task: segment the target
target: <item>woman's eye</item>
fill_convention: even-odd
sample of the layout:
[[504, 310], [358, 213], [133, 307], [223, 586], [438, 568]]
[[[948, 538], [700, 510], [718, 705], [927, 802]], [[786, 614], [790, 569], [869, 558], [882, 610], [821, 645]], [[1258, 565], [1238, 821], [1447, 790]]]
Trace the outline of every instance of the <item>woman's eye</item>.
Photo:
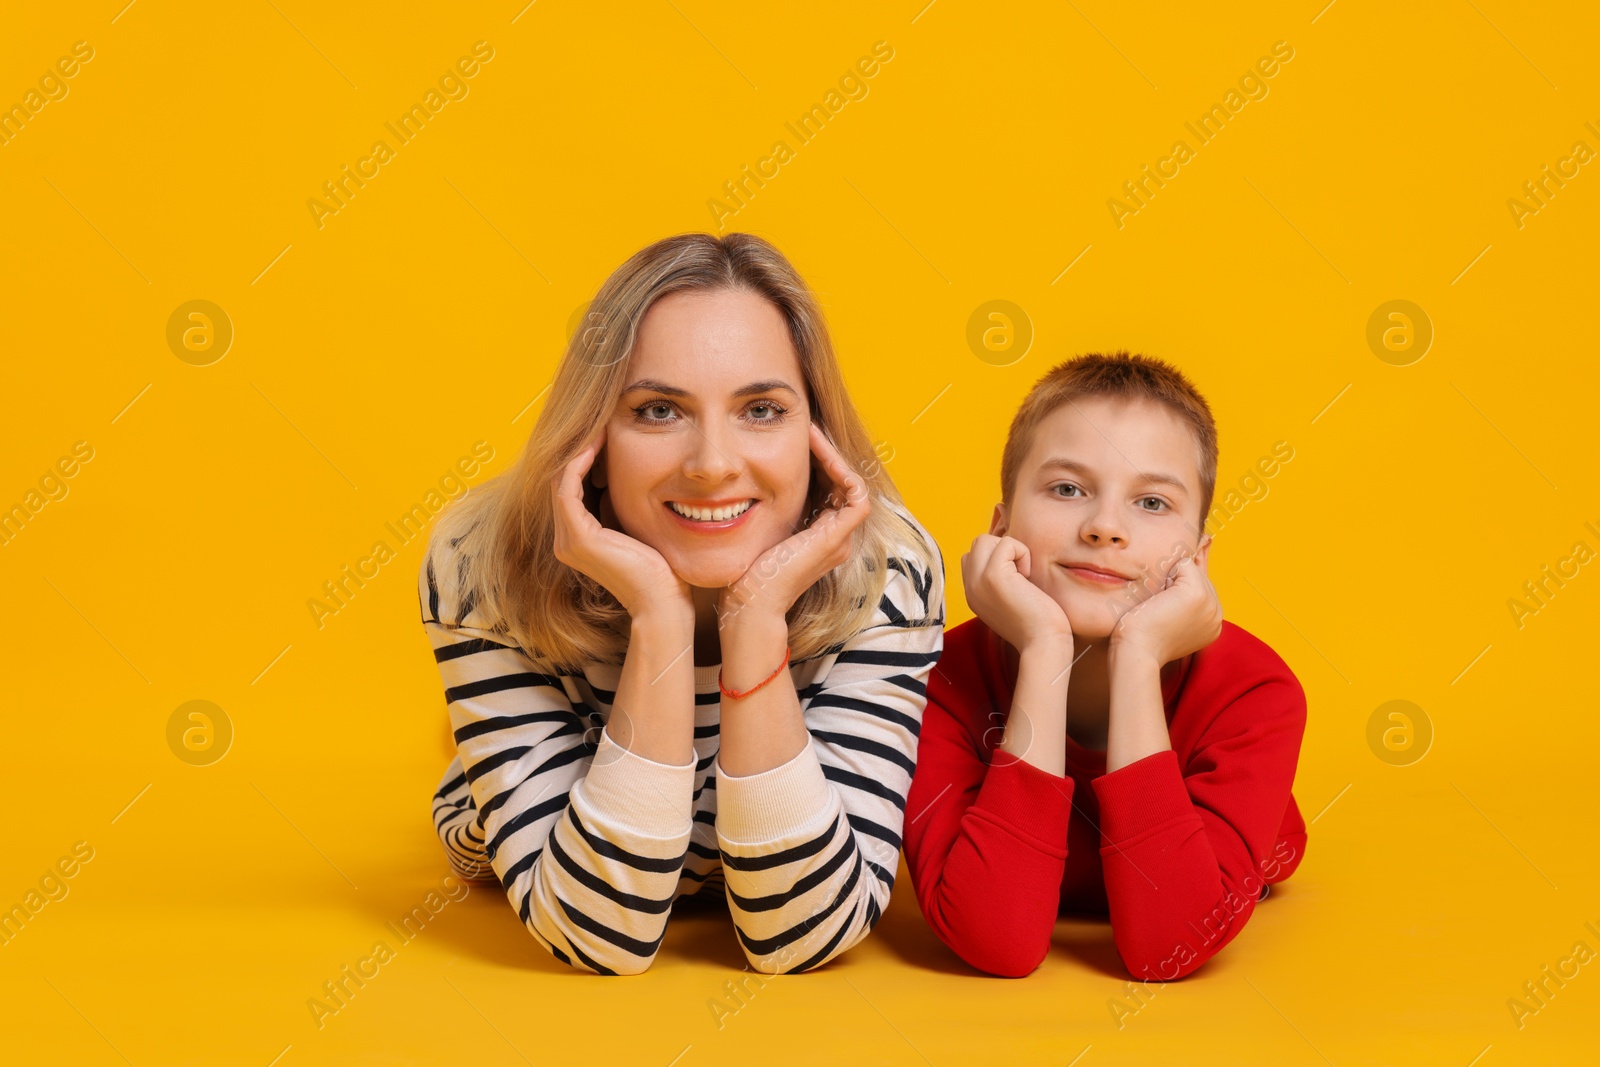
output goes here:
[[786, 410], [773, 403], [765, 402], [756, 402], [747, 409], [747, 413], [754, 413], [764, 409], [771, 414], [764, 417], [757, 417], [752, 421], [761, 422], [780, 422], [787, 413]]
[[[664, 422], [673, 409], [673, 405], [663, 401], [648, 402], [633, 409], [637, 420], [645, 422]], [[658, 411], [668, 413], [659, 418], [646, 416], [646, 412], [657, 412]]]

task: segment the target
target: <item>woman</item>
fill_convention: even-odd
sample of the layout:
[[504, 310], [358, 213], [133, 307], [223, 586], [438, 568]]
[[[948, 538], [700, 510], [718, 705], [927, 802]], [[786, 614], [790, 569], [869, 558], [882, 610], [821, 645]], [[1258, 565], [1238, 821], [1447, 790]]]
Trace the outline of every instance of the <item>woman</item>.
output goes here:
[[603, 974], [640, 974], [653, 961], [677, 897], [725, 891], [736, 932], [753, 969], [770, 974], [808, 971], [864, 939], [884, 911], [894, 879], [928, 676], [943, 647], [944, 563], [933, 540], [904, 507], [847, 395], [819, 309], [805, 284], [778, 250], [754, 235], [685, 234], [652, 244], [629, 259], [601, 287], [557, 371], [544, 410], [516, 467], [467, 494], [439, 520], [418, 582], [424, 621], [442, 677], [458, 752], [434, 796], [434, 820], [452, 866], [462, 877], [494, 877], [534, 938], [564, 963]]

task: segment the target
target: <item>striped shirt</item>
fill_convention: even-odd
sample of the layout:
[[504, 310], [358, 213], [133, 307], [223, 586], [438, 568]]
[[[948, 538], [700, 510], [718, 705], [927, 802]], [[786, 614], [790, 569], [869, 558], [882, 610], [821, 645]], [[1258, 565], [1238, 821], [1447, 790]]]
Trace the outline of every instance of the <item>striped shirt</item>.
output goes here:
[[605, 729], [622, 665], [593, 663], [572, 674], [517, 646], [457, 594], [459, 558], [441, 544], [437, 568], [432, 548], [418, 578], [422, 619], [440, 671], [457, 750], [433, 797], [433, 819], [452, 869], [461, 877], [498, 881], [530, 934], [560, 961], [599, 974], [635, 974], [646, 970], [660, 947], [673, 903], [682, 895], [725, 894], [738, 939], [755, 971], [797, 973], [822, 964], [866, 938], [885, 910], [895, 878], [929, 675], [943, 648], [945, 565], [935, 542], [912, 516], [899, 509], [924, 540], [939, 569], [930, 573], [902, 548], [887, 560], [890, 573], [876, 613], [866, 627], [822, 654], [788, 665], [812, 743], [787, 763], [756, 774], [732, 778], [719, 767], [719, 665], [694, 666], [694, 760], [681, 766], [657, 763], [615, 744]]

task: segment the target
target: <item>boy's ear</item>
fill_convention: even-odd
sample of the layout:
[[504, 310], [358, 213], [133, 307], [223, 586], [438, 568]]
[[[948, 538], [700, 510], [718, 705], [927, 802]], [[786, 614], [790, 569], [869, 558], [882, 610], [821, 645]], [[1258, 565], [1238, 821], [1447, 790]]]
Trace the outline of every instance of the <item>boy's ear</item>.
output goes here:
[[1008, 521], [1004, 503], [996, 503], [991, 520], [990, 535], [999, 537], [1004, 536]]

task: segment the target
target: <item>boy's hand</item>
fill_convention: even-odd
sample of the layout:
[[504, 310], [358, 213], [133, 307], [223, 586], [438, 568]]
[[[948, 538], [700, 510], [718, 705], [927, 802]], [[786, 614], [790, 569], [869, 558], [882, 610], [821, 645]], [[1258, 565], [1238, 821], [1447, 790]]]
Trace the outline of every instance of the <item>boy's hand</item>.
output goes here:
[[1121, 616], [1111, 634], [1112, 649], [1133, 649], [1150, 656], [1158, 666], [1186, 656], [1207, 646], [1220, 635], [1223, 616], [1218, 597], [1207, 573], [1207, 558], [1211, 539], [1208, 535], [1193, 556], [1184, 554], [1166, 575], [1149, 577], [1143, 582], [1148, 596]]
[[1073, 639], [1070, 623], [1064, 611], [1054, 599], [1030, 581], [1030, 556], [1027, 546], [1015, 538], [980, 534], [960, 560], [968, 604], [986, 625], [1020, 652], [1032, 642], [1042, 640], [1063, 640], [1070, 651]]

